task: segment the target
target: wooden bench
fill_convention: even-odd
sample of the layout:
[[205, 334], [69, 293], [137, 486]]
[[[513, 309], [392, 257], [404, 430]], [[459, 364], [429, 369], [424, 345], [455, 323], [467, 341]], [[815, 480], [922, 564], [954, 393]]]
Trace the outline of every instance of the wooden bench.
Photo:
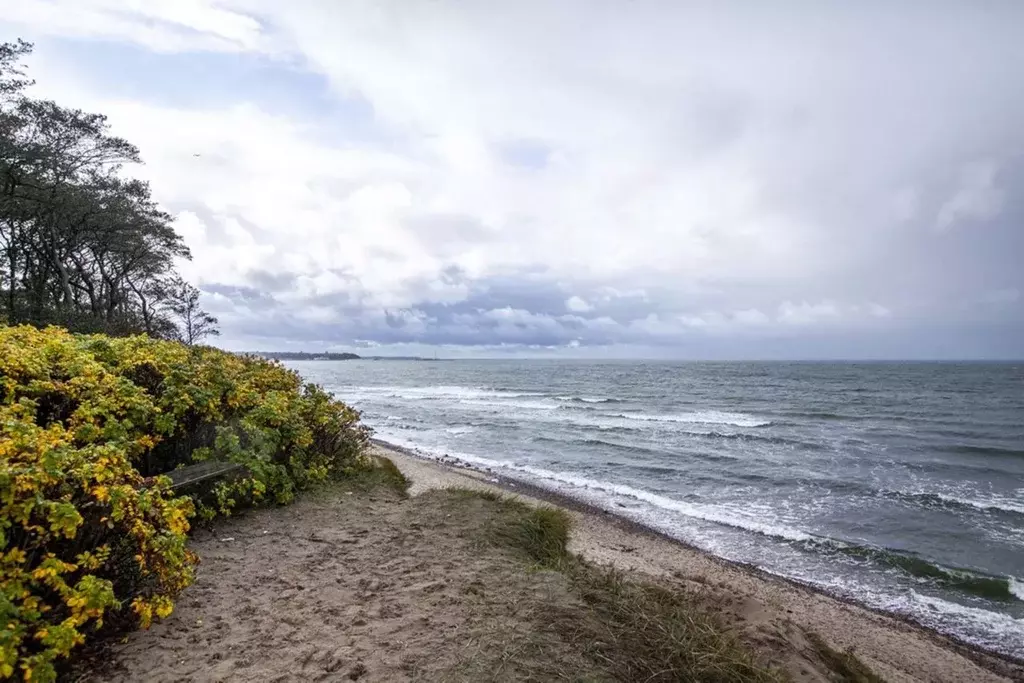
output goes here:
[[242, 474], [245, 470], [244, 466], [236, 463], [220, 461], [205, 461], [174, 470], [165, 474], [172, 480], [172, 490], [183, 488], [205, 481], [211, 481], [226, 477], [230, 475]]

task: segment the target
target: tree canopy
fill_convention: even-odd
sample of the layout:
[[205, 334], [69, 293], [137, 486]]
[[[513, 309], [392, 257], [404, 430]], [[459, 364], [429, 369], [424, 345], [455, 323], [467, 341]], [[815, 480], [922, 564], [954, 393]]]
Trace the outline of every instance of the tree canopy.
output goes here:
[[174, 268], [175, 259], [190, 259], [189, 250], [173, 227], [172, 217], [157, 205], [146, 182], [124, 176], [125, 165], [140, 163], [139, 150], [126, 140], [111, 135], [106, 117], [31, 97], [26, 93], [32, 82], [26, 75], [20, 61], [32, 51], [32, 44], [22, 41], [0, 44], [0, 291], [3, 295], [0, 317], [8, 323], [55, 324], [75, 331], [126, 334], [144, 333], [154, 337], [178, 339], [190, 344], [216, 333], [217, 320], [199, 307], [199, 290], [180, 279]]

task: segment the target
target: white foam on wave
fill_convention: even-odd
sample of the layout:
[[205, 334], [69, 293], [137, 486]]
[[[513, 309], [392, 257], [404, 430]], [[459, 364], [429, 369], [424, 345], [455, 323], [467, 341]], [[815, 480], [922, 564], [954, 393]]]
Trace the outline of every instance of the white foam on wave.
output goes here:
[[624, 413], [610, 416], [625, 419], [647, 421], [692, 424], [721, 424], [742, 427], [758, 427], [771, 425], [771, 421], [746, 414], [710, 410], [679, 414], [667, 414], [663, 415], [640, 413]]
[[655, 415], [640, 413], [615, 414], [609, 413], [596, 413], [582, 414], [570, 411], [557, 410], [557, 405], [532, 402], [522, 402], [490, 403], [474, 401], [470, 402], [460, 401], [459, 405], [484, 405], [488, 407], [521, 408], [533, 411], [530, 420], [570, 427], [593, 428], [600, 430], [613, 430], [625, 428], [640, 431], [647, 429], [644, 425], [653, 423], [662, 428], [695, 436], [730, 435], [719, 430], [722, 426], [745, 427], [763, 427], [772, 423], [752, 416], [738, 414], [695, 413], [691, 415]]
[[684, 502], [631, 486], [591, 479], [586, 477], [529, 466], [513, 465], [512, 469], [543, 479], [567, 484], [573, 487], [636, 499], [658, 508], [707, 521], [761, 534], [795, 541], [810, 540], [812, 536], [798, 529], [782, 524], [764, 522], [723, 506], [704, 505]]
[[678, 500], [627, 485], [592, 479], [580, 475], [506, 461], [484, 458], [467, 453], [438, 451], [396, 441], [396, 445], [403, 445], [434, 459], [448, 457], [476, 467], [497, 468], [526, 475], [537, 484], [542, 485], [554, 483], [576, 489], [604, 495], [606, 503], [612, 502], [607, 497], [624, 497], [640, 501], [657, 508], [685, 516], [768, 536], [793, 541], [803, 541], [813, 539], [812, 535], [784, 524], [765, 521], [763, 517], [755, 518], [735, 509], [722, 506], [696, 504]]
[[596, 397], [577, 396], [567, 395], [555, 396], [556, 400], [568, 402], [580, 402], [594, 404], [608, 403], [617, 401], [617, 399]]
[[[428, 400], [446, 400], [456, 407], [468, 410], [479, 408], [529, 411], [535, 414], [553, 414], [568, 401], [579, 401], [596, 405], [609, 403], [615, 399], [585, 396], [553, 396], [540, 392], [486, 389], [461, 386], [442, 386], [428, 387], [374, 386], [354, 387], [358, 400], [400, 399], [413, 401]], [[598, 412], [592, 417], [560, 415], [553, 421], [562, 423], [601, 428], [606, 428], [630, 422], [643, 422], [684, 425], [725, 425], [744, 428], [764, 427], [772, 424], [770, 420], [748, 414], [714, 410], [705, 410], [685, 413], [667, 414], [645, 413], [612, 413]], [[710, 435], [708, 431], [698, 431], [694, 435]]]
[[[578, 401], [590, 404], [604, 404], [616, 400], [602, 397], [563, 395], [554, 396], [541, 392], [490, 389], [450, 385], [440, 385], [427, 387], [387, 386], [364, 386], [345, 388], [360, 397], [381, 398], [396, 398], [408, 400], [452, 399], [463, 405], [487, 407], [510, 407], [549, 411], [559, 408], [559, 402]], [[758, 427], [771, 425], [770, 420], [748, 414], [714, 410], [707, 410], [674, 414], [633, 413], [603, 414], [601, 417], [628, 420], [690, 424], [713, 424], [743, 427]], [[540, 401], [518, 401], [524, 398], [543, 399]]]
[[447, 434], [458, 435], [465, 434], [474, 431], [474, 428], [470, 426], [456, 426], [454, 427], [449, 427], [444, 430]]
[[932, 495], [948, 503], [973, 507], [980, 510], [1000, 510], [1024, 515], [1024, 489], [1017, 489], [1021, 495], [1012, 497], [969, 491], [957, 491], [955, 495], [947, 492], [922, 490], [909, 492], [913, 495]]
[[933, 625], [940, 630], [949, 630], [949, 621], [957, 625], [957, 630], [965, 632], [969, 640], [1008, 653], [1018, 653], [1024, 650], [1024, 619], [1018, 619], [1006, 614], [967, 606], [911, 590], [907, 613], [929, 625]]
[[537, 392], [506, 390], [500, 390], [453, 385], [423, 386], [419, 387], [407, 386], [369, 386], [344, 387], [339, 391], [349, 391], [357, 395], [372, 397], [395, 397], [410, 400], [421, 400], [441, 398], [465, 399], [482, 398], [507, 398], [542, 397], [548, 395], [542, 392]]
[[837, 593], [857, 600], [869, 606], [889, 612], [904, 615], [923, 625], [944, 633], [952, 634], [967, 641], [1005, 654], [1016, 655], [1024, 646], [1024, 621], [1004, 613], [971, 607], [918, 592], [912, 589], [895, 593], [888, 589], [870, 585], [842, 576], [801, 575], [797, 577], [787, 574], [780, 574], [818, 586], [832, 593]]
[[1013, 577], [1008, 577], [1008, 584], [1010, 593], [1019, 600], [1024, 601], [1024, 580]]
[[554, 404], [544, 403], [536, 401], [522, 401], [510, 400], [503, 401], [469, 398], [457, 400], [459, 405], [506, 409], [511, 408], [516, 408], [530, 410], [555, 410], [559, 407]]
[[981, 509], [995, 509], [1024, 514], [1024, 503], [1019, 499], [1011, 499], [999, 496], [991, 496], [983, 498], [962, 498], [941, 494], [936, 494], [939, 498], [947, 501], [969, 505]]

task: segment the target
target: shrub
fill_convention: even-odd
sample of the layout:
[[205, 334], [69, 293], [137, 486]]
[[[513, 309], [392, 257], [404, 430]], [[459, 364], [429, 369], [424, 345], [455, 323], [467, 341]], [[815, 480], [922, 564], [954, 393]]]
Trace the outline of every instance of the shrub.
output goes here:
[[[52, 680], [55, 663], [111, 618], [132, 620], [143, 626], [172, 612], [174, 597], [191, 582], [197, 558], [185, 548], [189, 522], [197, 504], [206, 517], [228, 513], [237, 506], [261, 502], [287, 503], [303, 488], [362, 467], [368, 432], [359, 425], [359, 414], [312, 385], [304, 386], [297, 374], [271, 362], [141, 337], [77, 336], [58, 328], [37, 329], [25, 326], [0, 328], [0, 678], [17, 674], [28, 680]], [[212, 495], [199, 501], [173, 493], [167, 473], [178, 467], [207, 459], [224, 459], [244, 465], [246, 475], [217, 485]]]

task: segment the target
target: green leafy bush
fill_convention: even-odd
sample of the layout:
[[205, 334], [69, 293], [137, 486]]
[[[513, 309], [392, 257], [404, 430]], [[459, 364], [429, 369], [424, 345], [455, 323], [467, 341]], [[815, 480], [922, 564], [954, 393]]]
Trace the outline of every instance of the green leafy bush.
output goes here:
[[216, 486], [211, 497], [197, 502], [205, 517], [229, 513], [237, 506], [261, 502], [286, 503], [310, 485], [365, 467], [368, 431], [359, 425], [359, 414], [276, 363], [141, 337], [118, 338], [73, 335], [59, 328], [36, 329], [26, 326], [0, 329], [0, 677], [19, 675], [26, 680], [52, 680], [56, 662], [112, 617], [133, 619], [143, 626], [172, 612], [174, 597], [191, 582], [197, 558], [185, 547], [195, 504], [191, 497], [174, 494], [167, 472], [210, 458], [244, 465], [244, 475]]

